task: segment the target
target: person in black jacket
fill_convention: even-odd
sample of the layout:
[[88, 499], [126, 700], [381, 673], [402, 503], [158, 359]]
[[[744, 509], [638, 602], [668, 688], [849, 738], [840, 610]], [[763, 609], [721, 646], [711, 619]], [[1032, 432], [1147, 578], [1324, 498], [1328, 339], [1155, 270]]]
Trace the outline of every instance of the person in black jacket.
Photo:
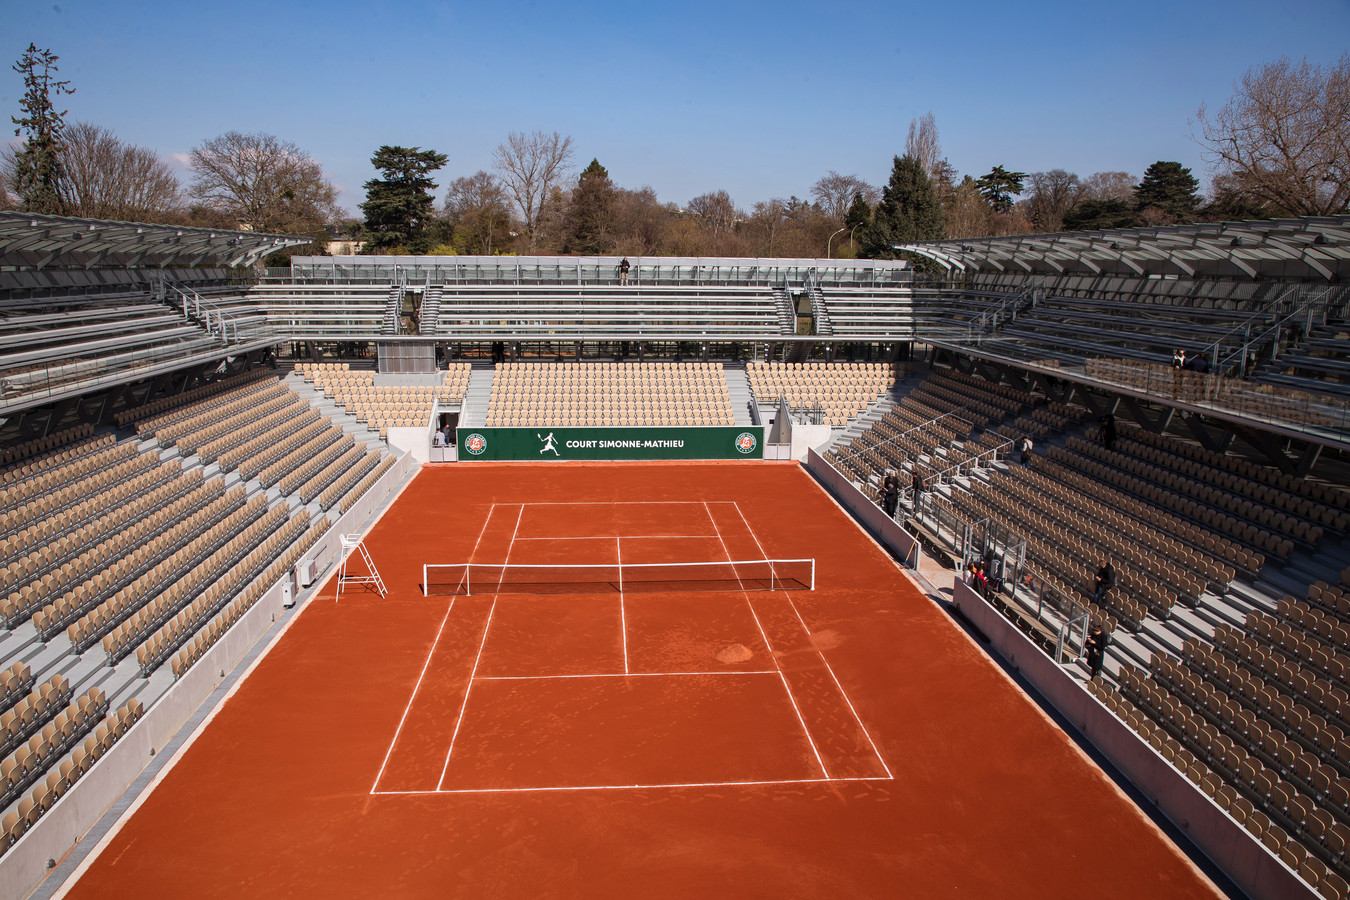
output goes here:
[[891, 519], [895, 518], [898, 505], [900, 486], [900, 481], [894, 471], [888, 469], [882, 483], [883, 501], [884, 510]]
[[1085, 641], [1084, 654], [1089, 666], [1091, 678], [1097, 678], [1102, 670], [1105, 654], [1110, 642], [1110, 637], [1106, 635], [1101, 624], [1095, 624]]
[[1100, 604], [1102, 600], [1115, 583], [1115, 574], [1113, 566], [1110, 560], [1106, 559], [1096, 574], [1094, 590], [1093, 603]]

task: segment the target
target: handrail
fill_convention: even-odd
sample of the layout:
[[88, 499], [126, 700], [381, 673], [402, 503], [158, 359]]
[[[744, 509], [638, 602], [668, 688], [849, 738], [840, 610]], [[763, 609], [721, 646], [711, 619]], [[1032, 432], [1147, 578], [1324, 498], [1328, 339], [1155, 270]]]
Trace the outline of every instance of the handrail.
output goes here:
[[840, 459], [852, 459], [860, 456], [867, 451], [879, 448], [900, 440], [913, 433], [950, 417], [974, 427], [974, 423], [968, 420], [960, 418], [956, 413], [971, 410], [972, 405], [964, 405], [907, 430], [901, 434], [886, 439], [878, 443], [849, 454], [839, 454]]
[[[160, 283], [163, 288], [177, 295], [182, 307], [185, 321], [195, 321], [203, 326], [209, 335], [219, 335], [222, 342], [227, 343], [239, 340], [240, 319], [204, 299], [194, 290], [186, 290], [164, 278]], [[165, 300], [172, 305], [166, 293]]]

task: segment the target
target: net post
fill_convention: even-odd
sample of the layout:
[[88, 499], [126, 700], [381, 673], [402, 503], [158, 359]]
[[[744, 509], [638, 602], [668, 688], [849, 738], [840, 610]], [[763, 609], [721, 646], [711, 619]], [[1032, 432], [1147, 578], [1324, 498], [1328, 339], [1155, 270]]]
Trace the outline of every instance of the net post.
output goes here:
[[430, 596], [429, 585], [429, 568], [428, 564], [423, 564], [423, 575], [422, 584], [424, 596]]
[[472, 563], [466, 563], [464, 576], [465, 596], [469, 596], [472, 594], [471, 585], [471, 575]]
[[810, 590], [815, 591], [815, 571], [816, 561], [814, 557], [811, 560], [811, 579]]
[[776, 576], [776, 568], [773, 560], [767, 560], [769, 572], [769, 584], [770, 590], [778, 590], [778, 582]]

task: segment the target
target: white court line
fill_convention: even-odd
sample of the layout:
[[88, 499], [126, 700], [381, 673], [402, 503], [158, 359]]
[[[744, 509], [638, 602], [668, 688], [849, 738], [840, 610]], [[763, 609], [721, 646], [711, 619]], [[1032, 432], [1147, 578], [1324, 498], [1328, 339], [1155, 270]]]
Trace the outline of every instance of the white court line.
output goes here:
[[[859, 715], [829, 662], [822, 651], [815, 647], [815, 643], [812, 639], [812, 645], [858, 725], [864, 734], [874, 753], [889, 777], [893, 775], [866, 726]], [[790, 593], [784, 589], [784, 596], [806, 634], [813, 639], [813, 634], [801, 614]], [[741, 510], [737, 502], [735, 508], [765, 559], [769, 558], [753, 529]]]
[[736, 502], [727, 500], [701, 501], [664, 501], [645, 500], [641, 501], [532, 501], [524, 505], [533, 506], [553, 506], [557, 505], [574, 506], [605, 506], [632, 505], [694, 505], [705, 504], [709, 502], [718, 503], [731, 503]]
[[[480, 643], [465, 691], [460, 710], [455, 722], [455, 726], [437, 786], [438, 791], [444, 780], [453, 751], [455, 742], [462, 723], [463, 717], [472, 688], [477, 669], [485, 646], [497, 600], [495, 593], [493, 599], [485, 625]], [[524, 505], [521, 504], [511, 542], [508, 547], [505, 561], [509, 561], [511, 550], [523, 516]]]
[[624, 675], [629, 674], [630, 670], [628, 651], [626, 625], [626, 617], [624, 597], [622, 586], [622, 569], [621, 538], [616, 536], [615, 540], [616, 546], [616, 560], [619, 567], [619, 597], [621, 621], [621, 634], [624, 663]]
[[[445, 626], [454, 605], [454, 598], [452, 598], [441, 623], [410, 697], [401, 716], [400, 720], [370, 792], [375, 793], [404, 725], [414, 703], [425, 675], [434, 656]], [[470, 560], [478, 546], [495, 509], [496, 504], [494, 503], [485, 519], [470, 555]]]
[[643, 677], [674, 677], [764, 675], [777, 675], [777, 670], [720, 670], [716, 671], [639, 672], [582, 674], [511, 676], [486, 676], [476, 679], [480, 681], [526, 681], [568, 679], [597, 679]]
[[693, 788], [746, 787], [806, 784], [830, 784], [848, 782], [874, 782], [894, 780], [875, 776], [844, 776], [836, 778], [814, 778], [663, 783], [644, 783], [625, 785], [554, 786], [507, 788], [469, 788], [422, 790], [383, 791], [378, 793], [386, 796], [409, 795], [511, 793], [543, 793]]
[[[793, 707], [805, 735], [826, 780], [830, 780], [830, 776], [789, 685], [773, 651], [772, 645], [751, 603], [748, 592], [744, 591], [742, 583], [742, 591], [744, 599], [764, 642], [770, 653], [785, 691]], [[726, 546], [719, 529], [705, 501], [705, 510], [729, 561], [735, 561]], [[740, 584], [739, 574], [737, 579]]]
[[612, 535], [589, 535], [550, 537], [518, 537], [517, 541], [560, 541], [583, 540], [612, 540], [618, 537], [625, 539], [695, 538], [712, 538], [712, 534], [705, 533], [692, 535], [678, 534], [631, 535], [616, 536]]

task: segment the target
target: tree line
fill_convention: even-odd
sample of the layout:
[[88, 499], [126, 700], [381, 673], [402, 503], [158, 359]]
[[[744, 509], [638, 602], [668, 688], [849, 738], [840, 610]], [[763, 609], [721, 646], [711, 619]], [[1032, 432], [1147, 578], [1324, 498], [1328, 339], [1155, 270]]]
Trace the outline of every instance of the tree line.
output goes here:
[[67, 123], [54, 102], [75, 89], [57, 78], [59, 56], [31, 44], [13, 68], [25, 78], [19, 116], [10, 117], [24, 143], [0, 153], [0, 206], [38, 213], [310, 235], [315, 242], [296, 253], [318, 253], [335, 233], [360, 241], [362, 253], [399, 253], [769, 257], [888, 257], [896, 244], [912, 241], [1337, 213], [1350, 209], [1350, 54], [1327, 68], [1285, 59], [1248, 69], [1225, 107], [1197, 111], [1193, 136], [1214, 166], [1210, 196], [1204, 198], [1190, 169], [1175, 161], [1156, 161], [1139, 177], [1117, 170], [1080, 175], [1060, 169], [1027, 173], [995, 165], [985, 174], [960, 174], [943, 155], [933, 113], [911, 122], [903, 154], [894, 157], [888, 182], [881, 186], [830, 170], [805, 193], [739, 206], [725, 190], [708, 191], [682, 205], [659, 201], [653, 189], [617, 186], [596, 156], [578, 172], [574, 139], [557, 132], [512, 133], [493, 150], [491, 168], [448, 180], [443, 195], [435, 176], [450, 163], [445, 152], [384, 144], [370, 158], [380, 176], [367, 182], [358, 218], [338, 208], [335, 189], [312, 154], [272, 134], [230, 132], [202, 141], [189, 153], [186, 185], [154, 151], [125, 143], [107, 128], [86, 122]]

